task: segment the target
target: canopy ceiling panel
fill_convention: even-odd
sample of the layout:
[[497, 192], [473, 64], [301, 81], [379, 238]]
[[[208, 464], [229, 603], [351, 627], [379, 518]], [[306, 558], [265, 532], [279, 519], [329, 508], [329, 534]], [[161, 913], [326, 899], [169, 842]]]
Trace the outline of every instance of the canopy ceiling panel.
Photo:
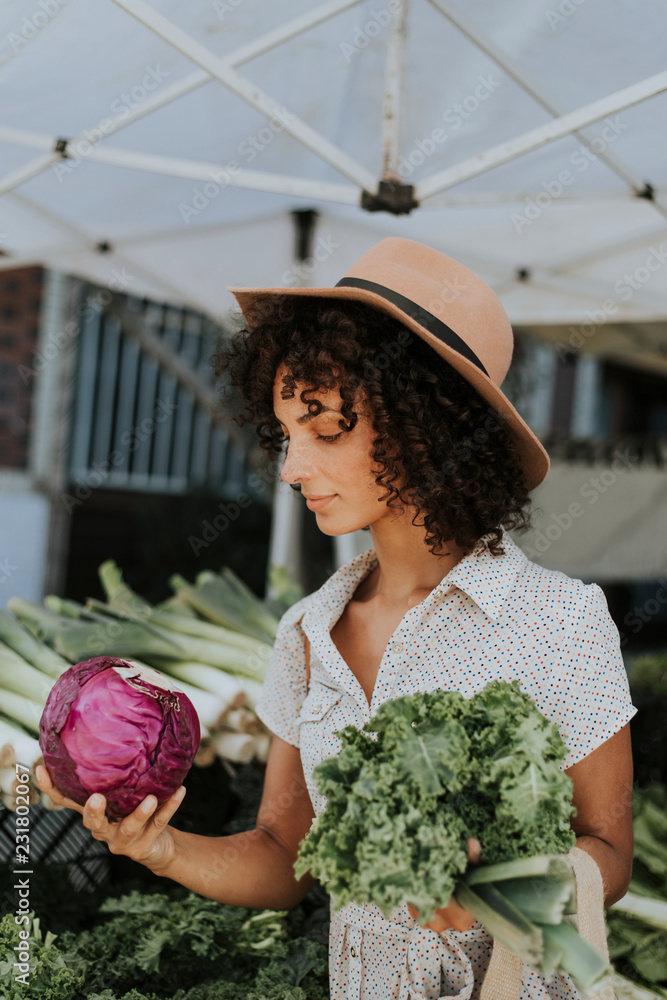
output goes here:
[[[646, 0], [630, 5], [619, 0], [555, 4], [552, 0], [474, 0], [392, 0], [388, 3], [296, 0], [200, 0], [187, 4], [172, 0], [5, 0], [0, 18], [0, 268], [38, 262], [106, 284], [202, 309], [221, 320], [235, 304], [226, 284], [334, 284], [356, 257], [387, 234], [418, 239], [461, 259], [483, 275], [501, 296], [514, 323], [555, 326], [589, 322], [589, 313], [612, 299], [614, 324], [655, 322], [667, 318], [666, 58], [667, 7]], [[314, 209], [319, 213], [315, 230], [316, 264], [310, 271], [295, 271], [292, 210]], [[580, 348], [604, 350], [606, 329]], [[399, 196], [414, 199], [410, 211], [398, 211]], [[650, 349], [659, 357], [666, 348], [660, 335]]]

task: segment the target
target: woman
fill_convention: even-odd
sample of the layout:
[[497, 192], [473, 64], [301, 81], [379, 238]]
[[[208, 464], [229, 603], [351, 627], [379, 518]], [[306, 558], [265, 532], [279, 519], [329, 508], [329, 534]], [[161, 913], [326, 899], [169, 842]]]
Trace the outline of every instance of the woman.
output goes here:
[[[628, 887], [632, 860], [630, 718], [634, 715], [615, 628], [601, 589], [529, 562], [505, 531], [528, 526], [529, 493], [548, 473], [547, 453], [499, 389], [510, 363], [514, 341], [508, 318], [493, 291], [473, 272], [437, 251], [410, 240], [389, 237], [367, 252], [332, 289], [233, 289], [248, 324], [214, 360], [217, 375], [228, 370], [268, 453], [276, 456], [289, 441], [281, 478], [304, 495], [323, 532], [332, 536], [368, 527], [374, 545], [334, 573], [319, 590], [294, 604], [281, 619], [258, 713], [274, 733], [256, 830], [212, 839], [183, 833], [167, 825], [182, 798], [182, 789], [158, 810], [152, 795], [119, 824], [106, 821], [103, 796], [93, 795], [83, 808], [60, 796], [43, 768], [39, 784], [57, 802], [82, 811], [85, 825], [115, 853], [124, 854], [203, 895], [237, 906], [287, 908], [302, 900], [314, 882], [308, 875], [296, 883], [292, 868], [298, 845], [325, 804], [313, 783], [313, 767], [341, 746], [334, 733], [349, 724], [361, 727], [383, 701], [417, 690], [456, 689], [469, 697], [494, 678], [515, 679], [558, 726], [569, 751], [562, 766], [572, 779], [577, 843], [602, 877], [605, 906], [620, 898]], [[375, 907], [350, 905], [332, 916], [330, 946], [332, 998], [479, 998], [494, 943], [479, 922], [453, 900], [444, 900], [431, 925], [418, 925], [409, 898], [387, 921]], [[571, 1000], [580, 996], [568, 976], [556, 976], [550, 983], [527, 966], [517, 967], [514, 996]], [[468, 841], [471, 861], [480, 858], [480, 843]]]

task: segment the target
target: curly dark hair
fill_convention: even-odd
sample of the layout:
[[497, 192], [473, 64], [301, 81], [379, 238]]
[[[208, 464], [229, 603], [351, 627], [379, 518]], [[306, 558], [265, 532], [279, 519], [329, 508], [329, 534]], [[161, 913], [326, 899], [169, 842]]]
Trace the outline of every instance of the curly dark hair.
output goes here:
[[[503, 554], [501, 527], [524, 530], [530, 526], [531, 506], [517, 449], [500, 416], [455, 369], [436, 356], [427, 343], [389, 314], [360, 302], [329, 297], [276, 296], [258, 301], [250, 330], [247, 326], [230, 336], [219, 338], [210, 361], [216, 375], [238, 390], [247, 413], [232, 416], [240, 427], [247, 421], [256, 426], [262, 450], [273, 459], [281, 453], [285, 437], [273, 410], [273, 387], [278, 367], [283, 361], [288, 369], [282, 398], [293, 398], [297, 382], [309, 386], [300, 392], [300, 400], [311, 409], [322, 405], [305, 395], [337, 387], [342, 401], [340, 427], [347, 432], [356, 425], [360, 398], [366, 402], [376, 434], [371, 455], [377, 484], [388, 491], [381, 497], [390, 508], [415, 507], [412, 523], [423, 514], [428, 550], [439, 555], [451, 539], [467, 554], [485, 545], [494, 556]], [[403, 476], [403, 486], [392, 485]]]

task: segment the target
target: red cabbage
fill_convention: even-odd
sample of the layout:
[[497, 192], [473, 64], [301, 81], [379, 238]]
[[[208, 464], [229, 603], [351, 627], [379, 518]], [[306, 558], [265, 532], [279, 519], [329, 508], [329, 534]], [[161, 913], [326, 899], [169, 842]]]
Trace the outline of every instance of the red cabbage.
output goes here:
[[112, 822], [128, 814], [149, 794], [155, 795], [160, 806], [180, 787], [191, 766], [200, 742], [200, 728], [198, 716], [190, 700], [172, 681], [156, 671], [119, 658], [101, 656], [73, 665], [57, 680], [49, 695], [41, 718], [39, 740], [45, 763], [57, 788], [65, 795], [82, 806], [95, 791], [106, 796], [106, 815]]

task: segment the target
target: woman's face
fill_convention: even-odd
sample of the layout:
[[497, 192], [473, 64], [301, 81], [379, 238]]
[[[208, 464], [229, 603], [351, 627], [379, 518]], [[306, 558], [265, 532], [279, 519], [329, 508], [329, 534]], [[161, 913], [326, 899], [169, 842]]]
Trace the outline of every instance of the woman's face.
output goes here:
[[302, 496], [316, 498], [331, 497], [326, 503], [311, 505], [316, 513], [318, 526], [325, 534], [336, 535], [347, 533], [372, 524], [383, 518], [392, 519], [399, 515], [377, 499], [387, 491], [376, 485], [371, 469], [372, 442], [377, 435], [372, 426], [371, 418], [361, 398], [354, 408], [359, 420], [350, 432], [339, 429], [342, 401], [337, 390], [321, 390], [308, 396], [322, 404], [322, 411], [313, 418], [299, 396], [305, 385], [297, 382], [293, 399], [281, 398], [282, 379], [288, 368], [282, 362], [276, 373], [273, 394], [274, 412], [289, 443], [281, 477], [288, 485], [300, 484]]

